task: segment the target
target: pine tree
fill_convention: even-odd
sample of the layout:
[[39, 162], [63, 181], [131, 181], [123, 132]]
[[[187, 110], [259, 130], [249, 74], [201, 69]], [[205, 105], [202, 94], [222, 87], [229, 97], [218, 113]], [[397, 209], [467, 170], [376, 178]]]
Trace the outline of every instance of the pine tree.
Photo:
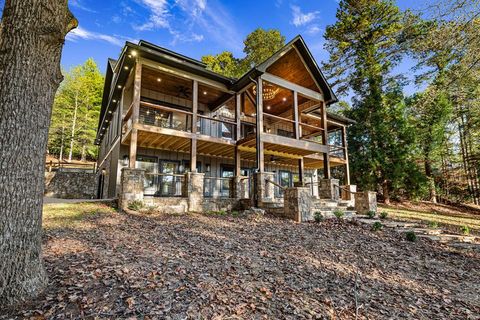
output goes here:
[[392, 189], [396, 191], [405, 186], [406, 176], [416, 167], [411, 165], [411, 151], [414, 140], [410, 130], [401, 87], [400, 78], [392, 75], [392, 69], [401, 59], [404, 53], [402, 42], [406, 39], [404, 24], [405, 16], [391, 0], [341, 0], [337, 15], [337, 23], [327, 27], [325, 37], [327, 41], [326, 48], [330, 54], [330, 61], [323, 66], [340, 93], [353, 92], [352, 107], [346, 114], [358, 122], [351, 127], [349, 134], [349, 149], [353, 180], [363, 188], [376, 189], [381, 185], [385, 202], [389, 202]]

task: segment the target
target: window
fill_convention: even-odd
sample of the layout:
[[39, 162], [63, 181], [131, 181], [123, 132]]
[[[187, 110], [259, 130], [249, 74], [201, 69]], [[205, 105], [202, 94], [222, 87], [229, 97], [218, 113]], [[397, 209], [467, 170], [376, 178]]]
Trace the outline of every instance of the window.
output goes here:
[[148, 196], [149, 195], [155, 195], [157, 190], [156, 185], [157, 178], [156, 173], [158, 173], [158, 161], [156, 157], [142, 156], [138, 154], [136, 161], [136, 168], [145, 170], [144, 190], [144, 194]]
[[[233, 167], [229, 166], [222, 166], [221, 169], [221, 177], [224, 178], [230, 178], [234, 177], [234, 171]], [[230, 184], [230, 179], [222, 179], [221, 184], [221, 192], [222, 196], [229, 196]]]

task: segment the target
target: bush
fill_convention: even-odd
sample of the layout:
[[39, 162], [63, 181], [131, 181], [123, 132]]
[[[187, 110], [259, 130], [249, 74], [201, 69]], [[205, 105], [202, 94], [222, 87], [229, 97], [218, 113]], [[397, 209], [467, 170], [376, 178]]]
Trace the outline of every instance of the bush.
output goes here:
[[407, 240], [413, 242], [415, 242], [417, 240], [417, 236], [416, 236], [415, 232], [411, 231], [408, 231], [405, 235]]
[[383, 227], [382, 223], [381, 223], [377, 221], [372, 225], [372, 231], [378, 231], [382, 229]]
[[470, 228], [466, 225], [465, 225], [461, 227], [461, 231], [463, 234], [464, 235], [469, 235], [470, 233]]
[[368, 218], [372, 219], [376, 216], [376, 212], [374, 211], [368, 211], [367, 214]]
[[321, 212], [315, 212], [314, 217], [315, 222], [319, 223], [323, 221], [324, 219], [324, 218]]
[[339, 209], [336, 209], [333, 213], [338, 220], [339, 218], [339, 220], [343, 218], [345, 214], [343, 210]]
[[388, 213], [384, 211], [380, 212], [380, 218], [382, 219], [386, 219], [388, 217]]
[[142, 201], [138, 200], [134, 200], [134, 201], [129, 202], [128, 207], [128, 209], [135, 211], [138, 211], [144, 208], [144, 203]]
[[437, 221], [430, 221], [428, 224], [429, 227], [435, 229], [436, 229], [440, 226], [439, 225]]

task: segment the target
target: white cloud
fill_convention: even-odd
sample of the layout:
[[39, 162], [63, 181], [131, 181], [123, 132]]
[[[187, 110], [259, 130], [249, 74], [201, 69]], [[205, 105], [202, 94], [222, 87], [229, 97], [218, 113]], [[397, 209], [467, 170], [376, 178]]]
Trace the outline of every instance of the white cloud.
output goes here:
[[69, 41], [77, 41], [78, 39], [91, 40], [95, 40], [104, 41], [116, 46], [120, 46], [120, 47], [124, 45], [124, 40], [126, 39], [121, 39], [117, 37], [103, 34], [89, 31], [80, 27], [78, 27], [70, 32], [67, 36], [66, 39]]
[[[136, 31], [142, 31], [165, 30], [169, 32], [172, 37], [171, 45], [174, 45], [180, 42], [200, 42], [204, 40], [206, 35], [215, 41], [232, 50], [237, 50], [241, 42], [241, 38], [232, 22], [233, 19], [217, 0], [135, 0], [149, 11], [149, 16], [147, 20], [133, 26]], [[200, 29], [203, 34], [199, 34]]]
[[169, 15], [168, 4], [167, 0], [141, 0], [141, 2], [150, 12], [150, 16], [148, 21], [139, 26], [133, 27], [138, 31], [147, 31], [162, 28], [168, 28], [169, 26], [168, 19]]
[[89, 8], [84, 5], [82, 0], [70, 0], [69, 3], [71, 6], [82, 10], [88, 12], [92, 13], [96, 13], [96, 11]]
[[316, 24], [312, 25], [308, 27], [306, 32], [310, 35], [314, 35], [318, 34], [318, 33], [323, 30], [317, 25]]
[[317, 11], [305, 13], [302, 12], [300, 7], [293, 5], [291, 7], [293, 16], [292, 23], [297, 27], [303, 26], [308, 24], [312, 22], [317, 19], [319, 12]]

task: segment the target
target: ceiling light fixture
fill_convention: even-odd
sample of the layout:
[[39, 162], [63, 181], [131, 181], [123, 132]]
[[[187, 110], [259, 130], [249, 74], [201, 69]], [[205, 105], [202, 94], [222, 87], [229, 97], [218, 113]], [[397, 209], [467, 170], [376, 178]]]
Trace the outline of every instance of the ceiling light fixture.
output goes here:
[[207, 95], [207, 91], [204, 91], [203, 94], [206, 95]]
[[125, 66], [124, 69], [127, 70], [129, 69], [128, 66]]
[[123, 87], [120, 85], [116, 86], [120, 89]]
[[287, 98], [285, 96], [282, 100], [284, 101], [282, 102], [286, 102], [287, 100]]
[[[263, 83], [263, 100], [268, 101], [274, 99], [280, 90], [279, 88], [274, 86], [274, 85], [267, 83]], [[256, 86], [257, 85], [253, 86], [253, 94], [256, 95]]]
[[161, 82], [163, 80], [161, 78], [157, 78], [157, 82]]
[[270, 110], [271, 108], [271, 106], [269, 104], [267, 107], [267, 110]]
[[137, 56], [137, 53], [134, 49], [133, 51], [132, 49], [131, 54], [133, 57]]

